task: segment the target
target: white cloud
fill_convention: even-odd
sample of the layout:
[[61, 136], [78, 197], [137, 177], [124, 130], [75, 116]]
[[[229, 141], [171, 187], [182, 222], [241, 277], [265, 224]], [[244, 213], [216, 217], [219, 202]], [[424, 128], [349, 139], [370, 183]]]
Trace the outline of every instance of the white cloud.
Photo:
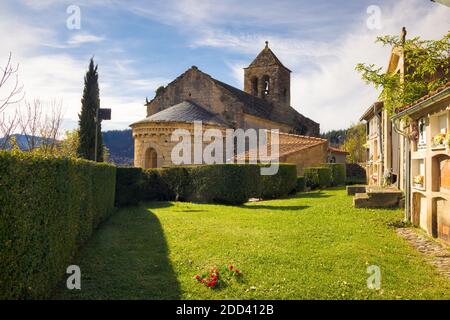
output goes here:
[[103, 37], [101, 37], [90, 34], [78, 34], [73, 36], [66, 42], [70, 45], [73, 46], [77, 46], [88, 43], [96, 43], [104, 41], [106, 39]]
[[[333, 41], [305, 41], [301, 38], [273, 36], [265, 36], [260, 34], [244, 35], [217, 32], [204, 32], [201, 37], [192, 42], [196, 46], [203, 46], [222, 47], [237, 52], [256, 55], [262, 47], [263, 40], [269, 40], [271, 47], [283, 63], [293, 71], [292, 75], [291, 90], [292, 104], [298, 111], [320, 123], [322, 131], [347, 127], [353, 122], [357, 122], [362, 113], [377, 99], [378, 93], [375, 89], [365, 84], [354, 69], [357, 63], [363, 62], [372, 63], [385, 67], [389, 60], [390, 49], [374, 43], [377, 36], [388, 34], [399, 35], [402, 26], [406, 26], [408, 30], [408, 37], [420, 36], [426, 39], [436, 39], [442, 37], [450, 28], [450, 9], [433, 3], [425, 4], [418, 0], [403, 0], [391, 5], [382, 6], [382, 29], [373, 31], [366, 28], [365, 19], [365, 11], [361, 12], [361, 16], [347, 33], [337, 35]], [[241, 68], [250, 62], [237, 61], [229, 67], [233, 76], [242, 87], [243, 72]]]

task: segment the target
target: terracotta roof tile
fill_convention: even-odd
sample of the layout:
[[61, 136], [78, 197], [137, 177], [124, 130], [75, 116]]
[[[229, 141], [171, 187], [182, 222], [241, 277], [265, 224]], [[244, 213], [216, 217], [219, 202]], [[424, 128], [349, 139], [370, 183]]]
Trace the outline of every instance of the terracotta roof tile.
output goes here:
[[332, 147], [328, 147], [328, 151], [331, 152], [335, 153], [350, 154], [347, 151], [339, 149], [339, 148]]
[[[279, 133], [279, 158], [287, 156], [304, 150], [315, 146], [327, 143], [327, 140], [319, 138], [314, 137], [297, 135], [284, 133]], [[240, 160], [244, 159], [247, 160], [253, 158], [258, 158], [257, 149], [253, 149], [236, 156], [235, 159]], [[269, 142], [267, 149], [267, 153], [270, 158], [271, 155], [271, 146]]]

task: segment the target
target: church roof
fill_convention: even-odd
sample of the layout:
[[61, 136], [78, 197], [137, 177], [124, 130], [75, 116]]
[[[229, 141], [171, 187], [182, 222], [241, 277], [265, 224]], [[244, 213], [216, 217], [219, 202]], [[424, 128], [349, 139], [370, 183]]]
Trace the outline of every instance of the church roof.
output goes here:
[[271, 113], [273, 107], [271, 103], [267, 101], [260, 98], [254, 96], [244, 91], [225, 83], [211, 77], [214, 82], [225, 89], [237, 99], [243, 103], [244, 109], [243, 111], [248, 114], [268, 119], [275, 121], [279, 121], [282, 119], [275, 119]]
[[184, 101], [180, 103], [163, 110], [148, 117], [140, 121], [133, 123], [134, 124], [154, 122], [181, 122], [192, 123], [195, 121], [201, 121], [205, 123], [213, 124], [223, 126], [224, 124], [216, 115], [210, 112], [204, 108], [195, 103], [191, 101]]
[[266, 67], [272, 65], [277, 65], [282, 67], [290, 72], [291, 72], [291, 70], [284, 66], [281, 62], [269, 47], [268, 45], [268, 41], [266, 41], [266, 45], [265, 47], [247, 68], [256, 67]]
[[[315, 137], [298, 135], [279, 132], [279, 146], [278, 144], [279, 151], [279, 158], [285, 157], [305, 150], [318, 145], [326, 144], [328, 140]], [[244, 152], [235, 156], [235, 160], [247, 160], [258, 157], [258, 149], [252, 149]], [[274, 159], [277, 159], [272, 154], [271, 145], [270, 142], [267, 146], [267, 154]], [[269, 135], [270, 131], [267, 131]]]

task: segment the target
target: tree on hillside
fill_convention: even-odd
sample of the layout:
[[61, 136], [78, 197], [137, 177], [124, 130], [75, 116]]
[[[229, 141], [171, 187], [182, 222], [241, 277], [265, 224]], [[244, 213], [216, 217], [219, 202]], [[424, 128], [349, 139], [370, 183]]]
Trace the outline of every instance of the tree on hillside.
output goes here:
[[362, 73], [362, 78], [368, 83], [373, 85], [377, 89], [382, 89], [380, 99], [384, 102], [384, 106], [390, 114], [393, 114], [397, 108], [410, 104], [421, 97], [441, 86], [450, 80], [450, 31], [441, 40], [422, 40], [418, 37], [407, 40], [403, 37], [393, 36], [378, 37], [376, 42], [396, 48], [400, 48], [404, 53], [404, 60], [405, 68], [404, 75], [397, 73], [387, 73], [383, 67], [378, 67], [373, 64], [365, 64], [361, 63], [356, 66], [356, 70]]
[[97, 154], [97, 161], [103, 161], [103, 147], [101, 131], [101, 126], [99, 123], [97, 133], [96, 130], [96, 122], [95, 118], [99, 108], [100, 108], [99, 89], [98, 80], [98, 65], [94, 65], [93, 57], [91, 58], [88, 71], [87, 72], [84, 79], [84, 85], [83, 96], [81, 101], [82, 105], [81, 113], [79, 115], [79, 138], [78, 155], [82, 158], [93, 160], [95, 159], [95, 140], [96, 134], [98, 139]]
[[326, 139], [329, 141], [330, 145], [335, 146], [340, 146], [345, 142], [346, 134], [346, 130], [344, 129], [340, 129], [342, 130], [332, 130], [321, 134], [321, 138]]
[[364, 124], [354, 124], [347, 130], [346, 134], [346, 138], [344, 146], [345, 151], [349, 152], [349, 155], [347, 157], [348, 162], [353, 163], [360, 163], [366, 161], [365, 157], [366, 155], [366, 146], [365, 148], [366, 140], [366, 129]]
[[3, 137], [0, 141], [0, 149], [4, 149], [8, 146], [9, 139], [18, 125], [17, 116], [17, 112], [11, 113], [6, 112], [9, 106], [16, 104], [22, 100], [24, 96], [23, 86], [19, 81], [18, 72], [19, 68], [18, 64], [13, 66], [12, 59], [12, 54], [10, 53], [6, 63], [4, 66], [0, 66], [0, 137]]

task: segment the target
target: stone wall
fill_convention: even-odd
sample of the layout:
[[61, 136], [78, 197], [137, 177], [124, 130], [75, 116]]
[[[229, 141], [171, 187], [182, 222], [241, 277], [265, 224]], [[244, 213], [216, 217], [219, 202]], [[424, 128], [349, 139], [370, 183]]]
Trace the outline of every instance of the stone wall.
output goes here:
[[314, 167], [319, 165], [325, 163], [327, 159], [328, 143], [325, 143], [305, 149], [291, 155], [289, 155], [280, 159], [280, 162], [296, 164], [297, 170], [297, 176], [303, 176], [305, 168], [310, 167]]

